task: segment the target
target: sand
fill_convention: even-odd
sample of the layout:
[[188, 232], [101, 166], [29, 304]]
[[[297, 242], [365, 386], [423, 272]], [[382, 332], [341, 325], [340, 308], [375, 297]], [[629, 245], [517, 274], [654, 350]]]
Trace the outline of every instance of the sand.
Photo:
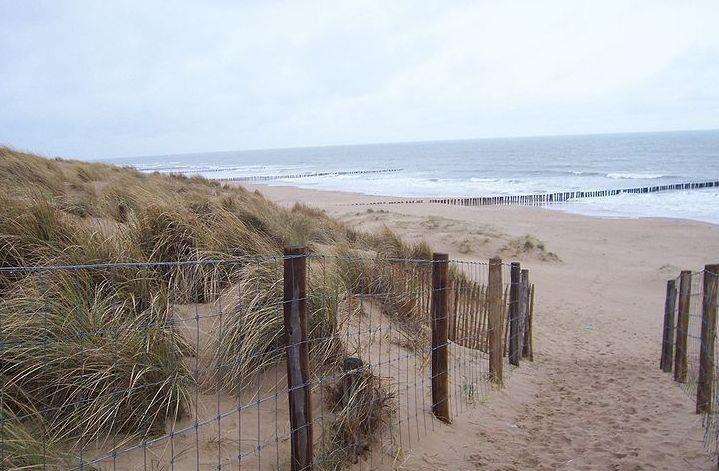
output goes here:
[[[328, 213], [362, 229], [386, 225], [411, 239], [425, 239], [436, 249], [459, 259], [484, 260], [499, 253], [506, 259], [517, 259], [529, 268], [538, 293], [535, 326], [535, 363], [524, 362], [502, 391], [491, 393], [488, 400], [467, 409], [451, 425], [439, 427], [413, 445], [412, 451], [391, 467], [406, 469], [568, 469], [634, 470], [639, 469], [716, 469], [715, 458], [703, 449], [700, 417], [694, 414], [694, 401], [658, 369], [665, 282], [683, 269], [697, 269], [708, 263], [719, 262], [719, 226], [697, 222], [665, 219], [599, 219], [539, 208], [513, 207], [463, 207], [423, 204], [344, 206], [340, 204], [379, 198], [347, 193], [304, 190], [289, 187], [253, 186], [280, 204], [290, 205], [298, 201], [327, 209]], [[516, 250], [528, 233], [544, 243], [524, 253]]]

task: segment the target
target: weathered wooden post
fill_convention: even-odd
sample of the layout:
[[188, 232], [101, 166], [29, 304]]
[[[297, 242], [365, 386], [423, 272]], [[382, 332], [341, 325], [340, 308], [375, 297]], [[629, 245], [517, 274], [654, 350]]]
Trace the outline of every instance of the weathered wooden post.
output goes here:
[[521, 324], [520, 326], [521, 306], [520, 300], [521, 294], [521, 267], [519, 262], [512, 262], [510, 268], [510, 290], [509, 313], [509, 363], [515, 366], [519, 366], [521, 353], [520, 346]]
[[531, 284], [529, 290], [529, 304], [527, 322], [527, 326], [525, 332], [525, 350], [523, 356], [527, 358], [533, 362], [533, 317], [534, 311], [535, 293], [535, 289], [534, 284]]
[[521, 340], [521, 358], [529, 358], [529, 310], [530, 294], [529, 271], [528, 269], [522, 269], [521, 274], [521, 334], [520, 332]]
[[663, 372], [672, 372], [672, 360], [674, 352], [675, 309], [676, 307], [676, 281], [673, 279], [667, 281], [663, 329], [662, 350], [660, 362], [660, 367]]
[[291, 471], [312, 470], [313, 460], [313, 448], [312, 415], [307, 336], [306, 293], [306, 269], [307, 249], [302, 247], [285, 248], [284, 267], [284, 321], [287, 369], [288, 392], [291, 435]]
[[716, 333], [717, 299], [717, 278], [719, 274], [719, 265], [706, 265], [704, 270], [703, 281], [702, 319], [701, 330], [701, 340], [696, 405], [696, 414], [712, 412], [712, 404], [713, 388], [715, 372], [714, 349]]
[[687, 338], [689, 322], [689, 316], [691, 289], [691, 280], [692, 276], [691, 271], [681, 271], [678, 305], [675, 350], [674, 373], [674, 381], [682, 383], [686, 382], [687, 372]]
[[503, 311], [503, 357], [508, 356], [509, 344], [509, 312], [509, 296], [510, 286], [508, 286], [503, 289], [502, 307]]
[[[462, 292], [462, 288], [460, 285], [460, 281], [456, 280], [454, 287], [454, 295], [448, 311], [452, 313], [448, 320], [448, 338], [454, 342], [463, 345], [467, 334], [463, 327], [466, 322], [466, 318], [459, 309], [460, 305], [460, 293]], [[458, 317], [459, 319], [459, 328], [458, 328]]]
[[448, 276], [448, 255], [436, 253], [433, 256], [431, 309], [432, 317], [432, 347], [431, 364], [432, 410], [435, 416], [443, 422], [450, 423], [448, 385], [448, 351], [447, 347], [448, 339], [448, 292], [449, 287]]
[[489, 308], [488, 319], [489, 365], [489, 371], [491, 380], [499, 386], [503, 386], [503, 326], [502, 285], [502, 260], [499, 258], [492, 258], [489, 262], [488, 285], [488, 298]]

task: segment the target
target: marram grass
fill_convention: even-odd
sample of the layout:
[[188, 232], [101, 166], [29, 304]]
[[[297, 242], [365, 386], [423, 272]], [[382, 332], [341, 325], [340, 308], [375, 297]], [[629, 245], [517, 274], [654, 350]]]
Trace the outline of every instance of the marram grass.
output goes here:
[[[70, 271], [0, 273], [0, 373], [2, 377], [2, 439], [6, 447], [0, 465], [4, 469], [64, 468], [74, 466], [80, 445], [91, 442], [107, 449], [118, 440], [141, 439], [162, 436], [170, 422], [189, 416], [192, 393], [198, 388], [239, 394], [240, 378], [270, 368], [282, 360], [282, 248], [291, 244], [305, 244], [315, 256], [308, 261], [308, 298], [313, 376], [337, 370], [347, 352], [337, 336], [339, 310], [350, 295], [371, 293], [382, 297], [388, 316], [406, 325], [423, 323], [411, 292], [417, 289], [416, 273], [381, 270], [376, 258], [429, 259], [431, 250], [424, 244], [408, 245], [388, 229], [376, 235], [356, 232], [318, 210], [300, 204], [286, 209], [266, 200], [261, 194], [197, 177], [151, 174], [104, 164], [44, 158], [0, 146], [0, 267], [117, 263], [231, 260], [227, 265], [174, 268], [87, 269]], [[380, 413], [390, 406], [381, 382], [370, 376], [342, 408], [336, 410], [335, 438], [346, 443], [348, 430], [362, 426], [362, 440], [369, 443]], [[213, 305], [229, 299], [223, 307], [223, 318], [206, 343], [193, 343], [179, 327], [175, 308], [185, 304]], [[197, 377], [192, 370], [195, 358], [209, 359], [214, 374]]]

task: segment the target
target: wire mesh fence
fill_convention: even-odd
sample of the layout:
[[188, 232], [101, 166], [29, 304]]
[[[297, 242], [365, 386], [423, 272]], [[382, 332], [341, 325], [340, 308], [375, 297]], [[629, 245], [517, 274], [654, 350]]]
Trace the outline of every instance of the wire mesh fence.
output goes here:
[[701, 414], [704, 428], [704, 443], [707, 450], [719, 454], [719, 371], [714, 357], [717, 349], [716, 326], [717, 306], [719, 302], [717, 287], [719, 280], [719, 265], [707, 265], [702, 271], [682, 271], [678, 277], [667, 282], [660, 368], [665, 372], [673, 373], [673, 378], [687, 394], [696, 399], [696, 413]]
[[[488, 262], [386, 259], [357, 255], [321, 255], [289, 250], [285, 255], [182, 262], [0, 268], [1, 309], [0, 314], [0, 462], [3, 468], [66, 469], [315, 469], [372, 468], [401, 461], [418, 442], [443, 422], [451, 421], [485, 396], [497, 381], [497, 365], [489, 365], [493, 350], [505, 372], [511, 372], [510, 358], [517, 347], [521, 358], [531, 358], [534, 291], [527, 275], [513, 284], [512, 271], [520, 268], [499, 263], [493, 276]], [[444, 381], [444, 393], [439, 395], [436, 384]], [[493, 347], [492, 334], [503, 340]], [[445, 337], [437, 336], [443, 324]]]

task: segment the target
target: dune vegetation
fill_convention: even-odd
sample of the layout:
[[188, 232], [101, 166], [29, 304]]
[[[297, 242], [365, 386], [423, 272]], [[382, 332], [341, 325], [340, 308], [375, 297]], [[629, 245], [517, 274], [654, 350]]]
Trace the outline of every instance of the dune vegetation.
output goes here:
[[[106, 448], [120, 438], [146, 439], [164, 434], [168, 423], [190, 414], [191, 393], [197, 389], [235, 394], [243, 376], [275, 365], [283, 359], [277, 353], [282, 342], [281, 277], [283, 247], [296, 244], [307, 245], [311, 254], [308, 288], [311, 336], [323, 340], [312, 344], [312, 364], [319, 370], [337, 370], [348, 353], [336, 336], [338, 307], [349, 294], [381, 294], [389, 317], [420, 332], [421, 319], [412, 292], [418, 280], [400, 272], [376, 269], [376, 257], [426, 259], [432, 254], [427, 244], [407, 244], [388, 229], [374, 234], [356, 232], [317, 210], [300, 205], [285, 209], [267, 200], [259, 193], [197, 177], [143, 173], [133, 169], [64, 159], [49, 159], [0, 147], [0, 267], [74, 266], [64, 270], [0, 271], [2, 408], [4, 452], [0, 468], [32, 468], [45, 463], [67, 465], [77, 459], [77, 447], [92, 442]], [[214, 303], [229, 291], [238, 293], [218, 327], [222, 335], [213, 335], [200, 347], [178, 329], [171, 306]], [[334, 438], [345, 441], [361, 428], [367, 441], [382, 414], [378, 409], [355, 413], [334, 406]], [[390, 407], [390, 396], [378, 378], [367, 377], [359, 397], [341, 407]], [[191, 370], [198, 357], [207, 362], [215, 373], [198, 378]], [[187, 266], [131, 265], [180, 261], [198, 262]], [[85, 266], [109, 263], [126, 265], [122, 268]], [[354, 444], [338, 444], [346, 450]], [[221, 259], [232, 263], [213, 264]]]
[[561, 262], [561, 258], [555, 253], [547, 250], [544, 242], [532, 235], [526, 233], [526, 235], [510, 240], [502, 249], [500, 253], [505, 257], [515, 259], [524, 259], [528, 257], [532, 257], [545, 262]]

